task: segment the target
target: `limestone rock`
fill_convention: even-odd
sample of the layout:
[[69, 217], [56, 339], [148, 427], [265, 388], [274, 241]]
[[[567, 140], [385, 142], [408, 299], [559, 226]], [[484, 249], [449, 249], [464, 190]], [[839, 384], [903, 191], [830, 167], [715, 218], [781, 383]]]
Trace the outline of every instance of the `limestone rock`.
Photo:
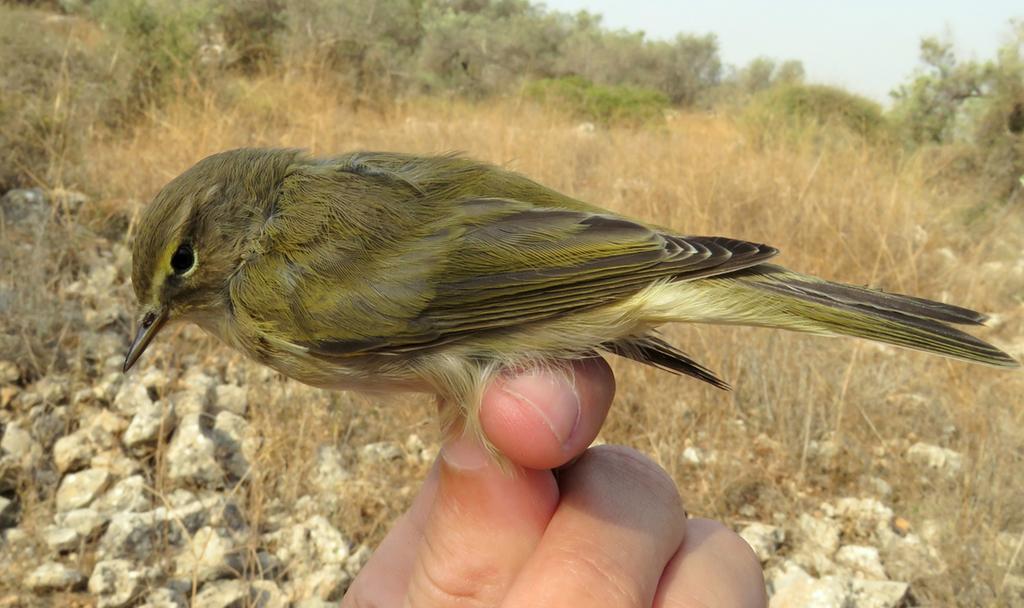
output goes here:
[[43, 534], [44, 541], [51, 550], [60, 553], [71, 551], [79, 547], [81, 540], [81, 535], [75, 530], [71, 528], [65, 528], [54, 526], [50, 526], [44, 529]]
[[60, 438], [55, 443], [53, 447], [53, 461], [58, 471], [62, 473], [81, 469], [89, 463], [96, 450], [95, 445], [89, 440], [89, 432], [84, 429], [80, 430]]
[[769, 608], [850, 608], [848, 600], [850, 594], [849, 587], [843, 580], [833, 576], [826, 576], [820, 579], [814, 579], [805, 572], [801, 571], [793, 571], [771, 597], [769, 604]]
[[124, 381], [114, 398], [112, 405], [113, 410], [120, 414], [129, 417], [135, 415], [138, 410], [143, 407], [152, 406], [153, 402], [149, 394], [148, 389], [139, 379], [133, 376], [128, 376]]
[[91, 594], [98, 596], [98, 608], [120, 608], [129, 605], [142, 593], [145, 581], [145, 573], [137, 569], [132, 562], [122, 559], [99, 561], [95, 566], [88, 583], [88, 589]]
[[17, 521], [17, 504], [14, 500], [1, 496], [0, 497], [0, 530], [16, 525]]
[[41, 457], [43, 452], [42, 447], [31, 435], [27, 430], [23, 428], [17, 423], [9, 423], [4, 430], [3, 436], [0, 440], [0, 450], [13, 457], [18, 466], [26, 470], [34, 468]]
[[352, 475], [343, 466], [343, 457], [337, 447], [329, 445], [322, 445], [317, 449], [315, 465], [312, 483], [316, 489], [325, 494], [338, 494], [349, 481]]
[[152, 506], [150, 496], [145, 479], [140, 475], [133, 475], [119, 481], [109, 490], [94, 502], [93, 508], [101, 513], [138, 512], [149, 510]]
[[192, 604], [192, 608], [242, 608], [246, 606], [250, 596], [248, 585], [244, 581], [236, 580], [225, 580], [205, 584], [195, 598]]
[[363, 462], [372, 463], [378, 463], [401, 459], [403, 455], [402, 449], [397, 443], [389, 441], [383, 441], [374, 443], [367, 444], [361, 447], [359, 451], [359, 457]]
[[136, 449], [151, 444], [155, 444], [160, 439], [167, 436], [173, 431], [176, 420], [173, 402], [168, 400], [139, 405], [130, 423], [123, 436], [124, 444], [131, 449]]
[[214, 440], [202, 426], [200, 414], [189, 413], [184, 416], [169, 445], [166, 457], [168, 476], [171, 480], [192, 483], [203, 486], [217, 486], [223, 484], [224, 474], [216, 458], [217, 446]]
[[886, 580], [886, 574], [881, 562], [878, 549], [872, 546], [856, 545], [845, 545], [838, 550], [835, 555], [836, 563], [846, 567], [865, 578], [876, 580]]
[[55, 522], [58, 527], [72, 529], [83, 539], [89, 540], [96, 536], [103, 526], [108, 521], [108, 517], [91, 508], [84, 508], [80, 509], [75, 509], [57, 514], [55, 518]]
[[250, 599], [251, 605], [260, 608], [287, 608], [291, 605], [286, 594], [282, 591], [274, 581], [270, 580], [256, 580], [251, 583]]
[[56, 509], [62, 512], [87, 506], [100, 495], [107, 486], [111, 478], [110, 472], [102, 469], [87, 469], [83, 471], [66, 475], [62, 481], [56, 495]]
[[852, 579], [851, 584], [851, 608], [899, 608], [905, 605], [910, 586], [905, 582], [876, 580], [870, 580]]
[[237, 542], [224, 530], [206, 526], [198, 530], [192, 537], [186, 548], [175, 557], [175, 576], [197, 580], [203, 582], [225, 577], [242, 570], [242, 559]]
[[155, 590], [148, 595], [145, 602], [138, 607], [140, 608], [188, 608], [188, 600], [185, 594], [180, 590], [165, 587]]
[[294, 600], [317, 599], [332, 601], [340, 600], [351, 581], [351, 577], [341, 566], [333, 565], [328, 565], [301, 576], [295, 577], [285, 585]]
[[779, 547], [785, 540], [785, 532], [781, 527], [773, 526], [761, 523], [755, 523], [747, 526], [741, 530], [739, 534], [751, 547], [762, 563], [767, 562], [777, 551]]
[[223, 468], [233, 479], [241, 479], [247, 475], [249, 470], [249, 463], [244, 448], [248, 432], [248, 422], [242, 417], [229, 411], [222, 411], [217, 413], [211, 435], [217, 446], [217, 457]]
[[805, 513], [798, 520], [799, 542], [793, 555], [793, 560], [797, 563], [814, 571], [819, 574], [831, 573], [834, 569], [832, 558], [838, 548], [841, 531], [839, 524], [829, 516], [815, 516]]
[[248, 405], [247, 389], [237, 385], [230, 384], [228, 385], [220, 385], [215, 388], [215, 398], [216, 408], [223, 411], [227, 411], [239, 416], [245, 416]]
[[25, 580], [25, 586], [30, 590], [36, 593], [41, 593], [62, 590], [70, 590], [78, 588], [84, 580], [84, 576], [77, 570], [58, 562], [49, 562], [39, 566], [29, 573]]
[[963, 458], [961, 454], [952, 450], [935, 445], [918, 442], [911, 446], [907, 452], [907, 459], [912, 462], [924, 467], [940, 471], [948, 475], [955, 475], [961, 471]]

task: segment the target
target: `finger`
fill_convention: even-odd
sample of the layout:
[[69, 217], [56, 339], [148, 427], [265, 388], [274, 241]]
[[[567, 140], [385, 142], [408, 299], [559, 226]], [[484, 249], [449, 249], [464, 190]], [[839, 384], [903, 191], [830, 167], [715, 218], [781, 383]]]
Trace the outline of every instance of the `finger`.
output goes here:
[[405, 598], [417, 551], [428, 517], [436, 496], [439, 478], [439, 465], [436, 461], [409, 510], [398, 519], [349, 588], [342, 602], [342, 607], [369, 606], [399, 606]]
[[665, 570], [653, 606], [657, 608], [709, 608], [726, 607], [749, 608], [768, 606], [762, 568], [759, 561], [747, 543], [735, 533], [719, 522], [706, 519], [690, 519], [688, 523], [686, 539]]
[[537, 368], [496, 380], [485, 393], [481, 407], [480, 418], [485, 434], [498, 449], [514, 463], [531, 469], [548, 469], [561, 466], [583, 452], [595, 439], [608, 412], [615, 389], [614, 377], [606, 362], [600, 357], [568, 363], [563, 367]]
[[550, 472], [520, 469], [510, 475], [502, 471], [482, 445], [468, 435], [464, 435], [442, 448], [437, 494], [427, 519], [410, 574], [407, 602], [418, 607], [465, 605], [497, 605], [520, 569], [537, 545], [558, 502], [558, 489]]
[[672, 480], [654, 463], [633, 450], [616, 446], [601, 446], [586, 451], [577, 462], [563, 470], [560, 476], [562, 501], [548, 526], [543, 540], [516, 580], [503, 606], [518, 607], [549, 606], [602, 606], [611, 608], [651, 606], [662, 571], [682, 542], [686, 528], [686, 521], [680, 497]]

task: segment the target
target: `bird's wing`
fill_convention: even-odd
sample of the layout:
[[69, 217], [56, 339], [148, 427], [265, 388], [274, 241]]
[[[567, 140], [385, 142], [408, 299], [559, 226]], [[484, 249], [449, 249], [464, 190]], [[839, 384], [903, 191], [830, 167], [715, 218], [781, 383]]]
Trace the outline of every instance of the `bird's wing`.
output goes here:
[[[360, 260], [306, 252], [307, 259], [280, 260], [253, 281], [272, 282], [281, 294], [275, 298], [277, 312], [259, 321], [277, 326], [280, 332], [301, 338], [295, 342], [317, 356], [332, 358], [366, 354], [388, 355], [420, 351], [483, 332], [500, 331], [618, 302], [660, 279], [686, 280], [723, 273], [757, 264], [776, 254], [775, 248], [721, 237], [686, 237], [669, 235], [615, 215], [536, 207], [516, 200], [479, 198], [453, 204], [446, 218], [422, 229], [413, 241], [390, 246], [389, 251]], [[265, 311], [275, 306], [265, 302], [259, 309]], [[246, 299], [239, 288], [239, 302]]]

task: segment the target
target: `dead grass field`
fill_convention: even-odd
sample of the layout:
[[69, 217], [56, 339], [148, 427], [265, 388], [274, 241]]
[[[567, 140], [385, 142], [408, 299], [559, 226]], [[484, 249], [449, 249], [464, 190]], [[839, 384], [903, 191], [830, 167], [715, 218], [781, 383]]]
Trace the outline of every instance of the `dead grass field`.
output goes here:
[[[829, 278], [949, 301], [999, 315], [996, 324], [977, 333], [1021, 355], [1024, 345], [1024, 223], [1019, 209], [979, 209], [968, 179], [951, 177], [941, 154], [902, 155], [832, 131], [809, 131], [780, 143], [766, 142], [731, 117], [682, 114], [658, 128], [581, 130], [570, 120], [530, 105], [507, 102], [476, 106], [456, 101], [412, 100], [383, 107], [345, 105], [342, 93], [304, 74], [223, 82], [215, 92], [194, 91], [149, 114], [129, 136], [98, 133], [85, 164], [68, 169], [96, 199], [78, 220], [112, 242], [130, 242], [140, 209], [164, 183], [207, 154], [238, 146], [296, 146], [324, 154], [360, 148], [432, 153], [455, 150], [514, 169], [579, 198], [687, 233], [724, 235], [773, 244], [781, 249], [780, 264]], [[602, 439], [635, 447], [657, 460], [677, 480], [691, 512], [737, 525], [745, 521], [785, 521], [833, 497], [860, 495], [869, 476], [884, 479], [894, 488], [890, 504], [918, 530], [928, 529], [949, 567], [946, 573], [921, 572], [913, 582], [915, 597], [925, 605], [998, 605], [1004, 601], [1003, 581], [1013, 566], [1001, 563], [994, 544], [998, 532], [1024, 533], [1024, 373], [995, 370], [848, 340], [831, 340], [747, 328], [677, 327], [668, 336], [736, 387], [725, 392], [624, 361], [614, 361], [620, 389]], [[255, 524], [268, 500], [294, 501], [305, 494], [316, 446], [328, 440], [350, 448], [385, 439], [403, 442], [411, 432], [436, 442], [432, 405], [426, 397], [400, 397], [383, 402], [357, 395], [323, 393], [268, 374], [194, 330], [182, 329], [150, 361], [174, 374], [200, 364], [249, 382], [252, 424], [265, 439], [248, 488], [248, 515]], [[375, 544], [409, 500], [425, 468], [400, 462], [384, 464], [353, 481], [351, 495], [339, 504], [333, 522], [357, 540]], [[947, 479], [906, 464], [902, 454], [917, 440], [961, 451], [966, 463], [960, 475]], [[717, 457], [695, 468], [680, 457], [690, 445]]]

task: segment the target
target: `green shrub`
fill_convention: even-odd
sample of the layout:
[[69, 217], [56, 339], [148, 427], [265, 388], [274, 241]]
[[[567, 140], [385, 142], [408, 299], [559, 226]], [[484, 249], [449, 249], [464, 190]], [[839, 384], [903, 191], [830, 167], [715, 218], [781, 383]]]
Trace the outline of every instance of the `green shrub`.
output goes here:
[[204, 44], [211, 31], [215, 14], [212, 5], [203, 0], [101, 0], [91, 5], [94, 14], [100, 22], [115, 34], [121, 63], [120, 70], [129, 74], [130, 90], [125, 102], [129, 111], [160, 101], [182, 83], [197, 80], [203, 73], [203, 49], [211, 52], [205, 59], [206, 64], [217, 63], [217, 45]]
[[659, 91], [623, 85], [614, 86], [596, 84], [577, 76], [552, 79], [542, 79], [528, 83], [524, 90], [527, 97], [569, 112], [577, 117], [605, 124], [646, 124], [662, 120], [669, 103], [668, 97]]
[[767, 137], [798, 135], [810, 128], [840, 129], [871, 142], [889, 138], [890, 130], [888, 122], [879, 105], [871, 100], [835, 87], [820, 85], [789, 84], [773, 87], [754, 96], [741, 118]]
[[0, 72], [0, 174], [0, 193], [12, 187], [65, 185], [69, 177], [64, 173], [72, 167], [90, 138], [95, 124], [107, 118], [112, 96], [116, 96], [122, 83], [109, 69], [111, 58], [89, 42], [98, 34], [90, 23], [71, 17], [52, 18], [48, 13], [0, 5], [0, 62], [4, 67]]

